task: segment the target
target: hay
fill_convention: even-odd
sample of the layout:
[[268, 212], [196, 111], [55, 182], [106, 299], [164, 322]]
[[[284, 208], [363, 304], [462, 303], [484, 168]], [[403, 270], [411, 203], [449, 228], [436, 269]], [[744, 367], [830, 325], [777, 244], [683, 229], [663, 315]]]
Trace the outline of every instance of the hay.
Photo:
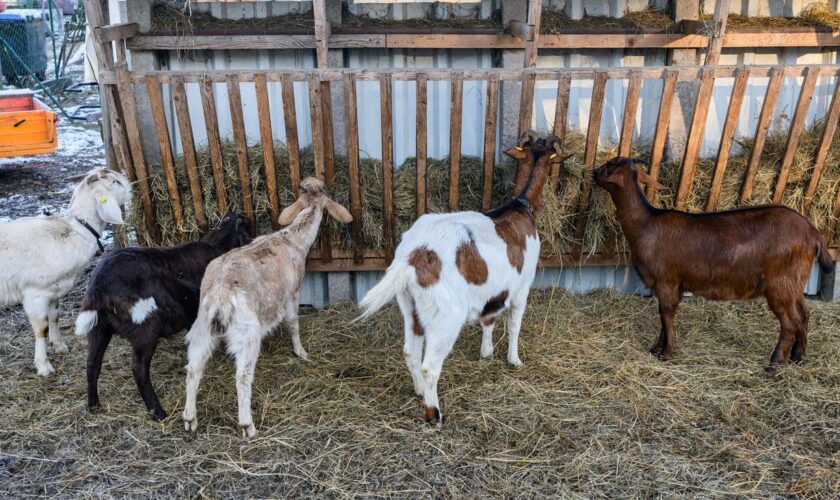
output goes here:
[[[426, 16], [403, 19], [395, 19], [391, 17], [373, 17], [366, 15], [359, 15], [349, 12], [348, 3], [344, 3], [343, 8], [341, 28], [362, 29], [416, 29], [422, 31], [430, 30], [435, 31], [451, 29], [456, 30], [468, 30], [472, 29], [485, 30], [497, 30], [501, 29], [500, 11], [497, 11], [491, 18], [471, 18], [451, 14], [452, 6], [436, 3], [431, 5]], [[446, 9], [449, 15], [445, 17], [440, 17], [440, 9]]]
[[606, 16], [585, 16], [579, 20], [570, 19], [563, 11], [544, 9], [542, 13], [540, 34], [559, 34], [572, 30], [612, 30], [625, 32], [656, 31], [665, 31], [669, 32], [677, 30], [678, 26], [666, 11], [654, 9], [647, 9], [639, 11], [625, 13], [623, 17], [617, 18]]
[[206, 12], [193, 11], [177, 3], [161, 3], [153, 6], [151, 16], [151, 31], [188, 35], [198, 32], [205, 32], [209, 30], [220, 35], [226, 32], [240, 32], [244, 30], [252, 34], [264, 33], [270, 31], [292, 30], [297, 31], [314, 31], [314, 19], [311, 11], [303, 13], [292, 13], [284, 15], [259, 18], [235, 19], [219, 19]]
[[[734, 31], [742, 30], [747, 31], [754, 31], [758, 29], [780, 29], [803, 28], [814, 28], [818, 30], [840, 30], [840, 13], [836, 12], [828, 5], [824, 3], [811, 3], [803, 8], [798, 17], [749, 16], [730, 14], [727, 20], [727, 29]], [[702, 14], [699, 19], [708, 22], [712, 22], [712, 14]]]
[[[349, 324], [358, 309], [346, 304], [302, 312], [301, 333], [311, 361], [295, 359], [287, 335], [275, 335], [264, 342], [254, 381], [253, 406], [259, 435], [244, 441], [237, 430], [233, 363], [219, 351], [209, 364], [198, 398], [199, 430], [193, 435], [185, 433], [181, 421], [185, 349], [182, 335], [162, 342], [151, 368], [156, 389], [171, 417], [159, 424], [147, 417], [130, 373], [130, 350], [125, 340], [115, 339], [106, 356], [100, 384], [103, 409], [92, 415], [85, 410], [84, 340], [69, 338], [72, 353], [50, 356], [58, 373], [46, 379], [36, 376], [32, 366], [32, 336], [21, 308], [6, 310], [2, 316], [0, 384], [5, 403], [0, 406], [0, 492], [7, 496], [349, 497], [353, 496], [512, 497], [517, 496], [650, 497], [658, 496], [833, 497], [840, 487], [837, 387], [840, 383], [840, 304], [809, 302], [812, 312], [808, 362], [770, 375], [763, 370], [776, 339], [778, 323], [761, 302], [731, 303], [687, 302], [680, 307], [677, 321], [678, 351], [674, 361], [661, 363], [646, 352], [659, 330], [655, 300], [603, 291], [582, 297], [553, 289], [534, 292], [526, 310], [520, 346], [524, 367], [516, 371], [505, 364], [504, 320], [497, 327], [493, 360], [479, 361], [480, 327], [468, 326], [445, 366], [439, 389], [448, 422], [438, 431], [423, 423], [421, 401], [414, 395], [402, 355], [402, 326], [400, 312], [392, 305], [367, 324]], [[83, 287], [63, 302], [61, 325], [66, 335], [72, 328], [72, 312]]]

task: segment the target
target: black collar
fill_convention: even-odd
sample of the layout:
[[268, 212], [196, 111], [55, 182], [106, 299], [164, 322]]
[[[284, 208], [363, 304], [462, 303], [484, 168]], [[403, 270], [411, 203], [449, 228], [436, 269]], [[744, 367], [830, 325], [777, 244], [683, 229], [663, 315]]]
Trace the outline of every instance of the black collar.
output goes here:
[[104, 247], [100, 241], [100, 234], [91, 226], [83, 219], [78, 217], [75, 217], [76, 220], [96, 238], [96, 241], [99, 248], [99, 253], [104, 253], [105, 251]]
[[534, 209], [532, 205], [526, 198], [522, 197], [517, 197], [516, 200], [517, 201], [523, 205], [527, 210], [529, 214], [534, 212]]

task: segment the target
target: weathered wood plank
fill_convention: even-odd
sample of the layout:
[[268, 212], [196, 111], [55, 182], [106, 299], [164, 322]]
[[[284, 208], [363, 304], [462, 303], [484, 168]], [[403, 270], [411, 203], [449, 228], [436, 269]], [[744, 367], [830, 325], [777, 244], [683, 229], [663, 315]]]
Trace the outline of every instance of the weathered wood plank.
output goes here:
[[534, 73], [523, 74], [521, 87], [519, 115], [519, 134], [521, 134], [530, 128], [532, 119], [534, 103], [535, 77]]
[[161, 161], [166, 180], [168, 193], [174, 220], [182, 241], [186, 241], [186, 234], [184, 224], [180, 193], [177, 184], [172, 150], [162, 99], [160, 84], [155, 76], [147, 76], [146, 85], [150, 101], [150, 106], [161, 155]]
[[[313, 145], [320, 145], [323, 147], [313, 147], [315, 174], [316, 178], [322, 181], [326, 182], [326, 136], [322, 102], [323, 96], [321, 90], [321, 83], [318, 77], [313, 73], [308, 80], [308, 85], [310, 105], [310, 112], [312, 128], [312, 141]], [[320, 246], [323, 260], [330, 261], [332, 254], [331, 241], [329, 228], [326, 224], [321, 227]]]
[[191, 121], [183, 79], [179, 78], [174, 78], [171, 85], [175, 110], [181, 141], [181, 145], [189, 187], [197, 224], [202, 233], [209, 230], [205, 211], [201, 181], [198, 169]]
[[[555, 117], [553, 127], [553, 134], [561, 140], [561, 143], [565, 144], [565, 138], [567, 125], [571, 78], [569, 75], [562, 75], [558, 81], [558, 87], [555, 106]], [[556, 163], [551, 165], [550, 176], [550, 182], [555, 190], [559, 188], [560, 173], [562, 165]]]
[[684, 209], [691, 190], [706, 122], [709, 106], [714, 85], [715, 77], [713, 71], [703, 70], [696, 99], [689, 133], [686, 144], [679, 186], [675, 205], [677, 209]]
[[380, 102], [382, 146], [383, 190], [384, 215], [383, 232], [385, 244], [385, 254], [389, 263], [393, 258], [395, 243], [395, 229], [396, 223], [395, 218], [393, 192], [393, 167], [392, 94], [392, 84], [391, 75], [383, 74], [380, 79]]
[[488, 80], [487, 85], [485, 119], [483, 160], [482, 191], [482, 210], [487, 211], [491, 208], [492, 198], [493, 169], [494, 167], [497, 118], [499, 104], [498, 100], [500, 84], [498, 76], [494, 75]]
[[209, 79], [203, 79], [200, 85], [201, 95], [212, 168], [218, 208], [220, 215], [224, 214], [229, 208], [227, 199], [223, 164], [219, 130], [218, 119], [216, 112], [213, 84]]
[[812, 98], [818, 76], [818, 69], [809, 67], [802, 85], [800, 93], [790, 126], [788, 139], [786, 147], [785, 154], [782, 159], [779, 175], [775, 187], [773, 199], [773, 203], [781, 203], [782, 199], [796, 151], [804, 128], [805, 121]]
[[264, 74], [258, 74], [255, 78], [255, 85], [257, 101], [257, 109], [260, 128], [261, 143], [263, 148], [263, 157], [271, 221], [272, 228], [276, 230], [280, 227], [278, 221], [280, 211], [279, 206], [279, 197], [277, 189], [277, 179], [274, 152], [274, 142], [272, 130], [267, 80]]
[[286, 142], [288, 153], [288, 159], [290, 171], [290, 180], [293, 192], [296, 196], [299, 190], [300, 184], [299, 145], [296, 112], [296, 107], [294, 95], [294, 82], [288, 74], [283, 76], [282, 85], [282, 96], [284, 115], [284, 124], [286, 135]]
[[737, 126], [741, 108], [749, 76], [749, 69], [741, 69], [736, 75], [731, 94], [719, 145], [709, 196], [706, 207], [706, 211], [713, 211], [717, 209], [722, 184], [729, 159], [730, 151]]
[[449, 188], [449, 207], [451, 211], [459, 211], [460, 179], [461, 143], [462, 132], [461, 128], [462, 118], [463, 96], [463, 75], [460, 73], [454, 73], [451, 82], [450, 98], [451, 102], [450, 127], [450, 165]]
[[718, 64], [720, 53], [724, 43], [724, 36], [726, 32], [726, 28], [728, 17], [730, 10], [730, 0], [716, 0], [713, 18], [712, 32], [709, 40], [709, 44], [706, 53], [705, 66], [715, 66]]
[[344, 80], [345, 125], [348, 156], [348, 166], [350, 211], [353, 218], [351, 225], [351, 238], [353, 242], [353, 261], [358, 264], [364, 262], [364, 255], [365, 243], [363, 233], [363, 217], [361, 201], [361, 183], [359, 163], [359, 139], [356, 82], [352, 75], [347, 74]]
[[416, 175], [416, 214], [418, 217], [426, 213], [427, 207], [426, 195], [427, 191], [426, 178], [427, 168], [427, 80], [424, 74], [419, 74], [416, 83]]
[[[679, 75], [679, 70], [668, 71], [664, 76], [663, 81], [663, 88], [660, 100], [660, 104], [654, 136], [652, 143], [651, 156], [649, 174], [653, 179], [658, 179], [661, 166], [661, 162], [664, 154], [664, 148], [670, 121], [672, 104], [675, 93], [676, 85]], [[653, 188], [649, 186], [647, 188], [647, 196], [651, 198], [655, 197], [655, 192]]]
[[811, 206], [820, 180], [827, 155], [833, 141], [834, 135], [837, 129], [838, 119], [840, 116], [840, 79], [834, 86], [835, 87], [830, 107], [825, 119], [824, 127], [819, 146], [815, 155], [814, 166], [807, 188], [803, 205], [803, 214], [807, 216], [810, 212]]
[[530, 39], [526, 40], [525, 47], [525, 68], [534, 68], [536, 64], [539, 45], [541, 18], [542, 0], [529, 0], [527, 23], [531, 30], [531, 35]]
[[237, 158], [239, 181], [242, 194], [244, 216], [250, 220], [252, 236], [256, 232], [256, 222], [250, 178], [247, 150], [247, 139], [245, 133], [244, 117], [243, 113], [240, 88], [236, 75], [230, 75], [227, 81], [227, 87], [233, 132], [234, 146]]
[[632, 137], [638, 108], [642, 79], [638, 73], [633, 73], [629, 79], [621, 131], [619, 149], [619, 156], [628, 157], [630, 154], [632, 142]]
[[784, 69], [780, 68], [774, 68], [771, 72], [756, 130], [752, 151], [751, 151], [746, 174], [743, 183], [739, 203], [743, 205], [747, 203], [751, 196], [755, 178], [758, 170], [760, 159], [772, 119], [773, 113], [785, 73]]
[[594, 81], [584, 154], [584, 163], [583, 184], [579, 201], [577, 216], [574, 248], [571, 254], [582, 255], [583, 242], [588, 222], [589, 207], [591, 198], [591, 177], [588, 172], [594, 167], [597, 153], [607, 76], [603, 73], [598, 73]]

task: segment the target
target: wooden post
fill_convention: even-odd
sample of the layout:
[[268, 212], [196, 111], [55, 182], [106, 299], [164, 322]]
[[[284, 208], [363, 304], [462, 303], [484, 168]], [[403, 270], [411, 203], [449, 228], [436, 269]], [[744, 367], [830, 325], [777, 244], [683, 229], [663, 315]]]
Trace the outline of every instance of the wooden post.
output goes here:
[[483, 164], [482, 187], [482, 210], [487, 211], [491, 208], [492, 198], [493, 169], [495, 160], [495, 148], [496, 130], [500, 82], [498, 74], [492, 74], [488, 81], [487, 85], [484, 139]]
[[534, 68], [536, 67], [541, 19], [542, 0], [530, 0], [529, 2], [527, 23], [531, 33], [530, 39], [526, 41], [525, 68]]
[[379, 79], [380, 83], [381, 111], [382, 158], [384, 219], [383, 230], [386, 260], [389, 264], [393, 260], [395, 241], [395, 229], [393, 187], [393, 159], [391, 85], [391, 73], [382, 73]]
[[198, 171], [192, 127], [184, 84], [183, 77], [174, 76], [171, 85], [176, 116], [180, 134], [184, 160], [196, 221], [202, 233], [208, 231], [208, 225], [205, 210], [200, 176]]
[[803, 214], [808, 216], [814, 196], [821, 177], [822, 172], [829, 149], [831, 146], [840, 116], [840, 81], [838, 81], [835, 87], [829, 111], [826, 116], [824, 128], [820, 143], [816, 153], [814, 167], [808, 185], [803, 205]]
[[351, 237], [353, 241], [353, 261], [358, 264], [364, 262], [363, 212], [362, 214], [359, 160], [359, 146], [356, 89], [356, 81], [353, 74], [346, 74], [343, 81], [344, 87], [345, 123], [348, 157], [349, 197], [351, 214], [353, 218], [351, 225]]
[[739, 68], [736, 73], [734, 84], [731, 93], [724, 125], [722, 132], [708, 201], [705, 211], [713, 211], [717, 209], [718, 201], [725, 171], [728, 163], [731, 147], [737, 125], [749, 75], [749, 68]]
[[463, 97], [463, 76], [460, 72], [452, 73], [450, 97], [451, 101], [450, 128], [450, 166], [449, 189], [449, 210], [454, 211], [459, 210], [460, 178], [461, 138], [462, 109]]
[[701, 146], [709, 106], [715, 79], [714, 71], [710, 69], [703, 69], [694, 109], [693, 117], [686, 146], [679, 186], [675, 205], [677, 209], [683, 209], [690, 193]]
[[296, 196], [299, 190], [300, 186], [299, 147], [297, 123], [295, 98], [294, 97], [294, 83], [289, 74], [283, 74], [282, 81], [282, 96], [284, 112], [284, 124], [286, 135], [286, 142], [288, 153], [288, 158], [290, 173], [290, 180], [293, 194]]
[[276, 230], [279, 228], [279, 198], [277, 188], [277, 180], [274, 153], [274, 143], [271, 122], [269, 99], [266, 75], [262, 73], [255, 75], [255, 85], [257, 100], [257, 109], [260, 128], [260, 133], [263, 150], [263, 158], [270, 209], [271, 227]]
[[782, 160], [778, 179], [775, 187], [773, 199], [773, 203], [781, 203], [789, 174], [804, 126], [805, 121], [818, 77], [819, 69], [814, 67], [807, 67], [805, 76], [790, 127], [788, 139], [784, 156]]
[[314, 26], [316, 46], [316, 54], [317, 66], [320, 68], [326, 68], [328, 65], [327, 61], [328, 51], [328, 42], [330, 35], [330, 25], [327, 19], [325, 0], [313, 0], [313, 7]]
[[580, 258], [583, 248], [583, 242], [588, 221], [588, 217], [591, 194], [591, 177], [589, 173], [595, 163], [600, 132], [601, 119], [604, 101], [605, 89], [607, 79], [605, 73], [598, 72], [594, 80], [584, 155], [583, 184], [578, 207], [574, 247], [572, 254]]
[[619, 156], [628, 157], [631, 151], [632, 138], [636, 117], [640, 94], [642, 79], [639, 73], [633, 72], [630, 77], [626, 96], [624, 113], [619, 146]]
[[418, 73], [416, 81], [416, 214], [418, 218], [427, 212], [426, 190], [427, 158], [427, 76], [423, 73]]
[[168, 192], [174, 220], [181, 237], [181, 241], [186, 241], [186, 234], [184, 230], [183, 217], [180, 195], [177, 184], [172, 150], [164, 110], [159, 81], [156, 76], [150, 75], [145, 78], [150, 101], [152, 116], [154, 121], [156, 134], [160, 148], [162, 164], [166, 179]]
[[[553, 127], [553, 134], [561, 140], [561, 144], [565, 144], [565, 139], [570, 92], [571, 79], [570, 75], [566, 74], [561, 76], [558, 82], [558, 87], [555, 108], [555, 117]], [[552, 189], [556, 191], [559, 187], [559, 182], [561, 165], [556, 163], [551, 165], [549, 181]]]
[[[670, 121], [672, 106], [679, 74], [677, 70], [667, 70], [663, 79], [663, 86], [655, 131], [652, 145], [649, 175], [654, 179], [658, 179], [662, 159], [664, 155], [665, 143]], [[655, 190], [649, 186], [647, 188], [647, 196], [652, 199], [655, 197]]]
[[[310, 112], [312, 127], [312, 145], [315, 167], [316, 178], [326, 183], [326, 138], [322, 90], [320, 78], [314, 74], [310, 74], [308, 80], [310, 103]], [[320, 238], [321, 258], [323, 262], [328, 263], [332, 261], [331, 234], [328, 225], [322, 225]]]
[[202, 77], [200, 81], [200, 85], [205, 124], [216, 192], [217, 203], [220, 217], [229, 209], [226, 193], [225, 178], [218, 122], [218, 118], [216, 113], [213, 83], [209, 77]]
[[726, 30], [726, 25], [730, 9], [731, 0], [716, 0], [713, 22], [713, 31], [706, 54], [705, 63], [706, 66], [717, 66], [720, 54], [723, 44], [723, 40]]
[[522, 74], [522, 79], [519, 122], [519, 133], [520, 135], [527, 130], [530, 129], [533, 111], [534, 101], [535, 81], [536, 75], [533, 73]]
[[743, 205], [747, 203], [750, 199], [755, 178], [769, 127], [771, 123], [773, 113], [784, 76], [784, 70], [780, 66], [771, 70], [770, 76], [758, 122], [755, 135], [754, 142], [743, 184], [739, 203]]
[[234, 146], [237, 158], [239, 182], [241, 186], [243, 209], [245, 215], [251, 223], [251, 234], [255, 236], [256, 224], [253, 199], [250, 182], [250, 176], [247, 152], [247, 141], [245, 133], [244, 116], [242, 106], [239, 80], [235, 74], [229, 74], [226, 78], [233, 134]]

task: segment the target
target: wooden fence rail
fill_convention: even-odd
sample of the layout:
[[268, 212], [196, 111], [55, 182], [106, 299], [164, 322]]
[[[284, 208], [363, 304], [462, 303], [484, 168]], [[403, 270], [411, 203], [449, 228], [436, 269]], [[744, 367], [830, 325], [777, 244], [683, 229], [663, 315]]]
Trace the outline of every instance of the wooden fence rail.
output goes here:
[[[249, 170], [245, 119], [259, 123], [263, 180], [266, 184], [272, 229], [282, 207], [277, 185], [285, 174], [294, 194], [301, 181], [301, 162], [293, 82], [308, 83], [315, 174], [334, 189], [336, 180], [330, 82], [343, 89], [347, 158], [348, 200], [354, 220], [349, 231], [349, 245], [341, 245], [325, 225], [320, 244], [310, 255], [309, 268], [326, 271], [384, 269], [391, 259], [399, 236], [394, 193], [392, 86], [397, 81], [417, 82], [416, 144], [416, 216], [427, 212], [427, 82], [444, 80], [450, 82], [451, 98], [448, 209], [457, 210], [461, 205], [461, 116], [465, 80], [486, 82], [486, 120], [480, 185], [470, 187], [481, 194], [481, 209], [491, 208], [495, 154], [501, 144], [496, 132], [501, 84], [521, 81], [520, 128], [528, 127], [533, 115], [535, 81], [555, 81], [558, 85], [553, 133], [565, 138], [571, 81], [590, 80], [594, 84], [582, 158], [583, 172], [573, 227], [574, 241], [566, 253], [542, 259], [545, 266], [622, 262], [626, 255], [614, 252], [612, 242], [595, 249], [584, 242], [592, 208], [591, 170], [598, 165], [600, 125], [606, 85], [611, 80], [627, 80], [627, 97], [620, 129], [618, 152], [624, 156], [641, 147], [649, 148], [650, 175], [660, 177], [674, 91], [679, 80], [697, 81], [694, 106], [673, 204], [682, 209], [694, 191], [704, 130], [715, 81], [722, 78], [734, 78], [718, 153], [712, 170], [708, 197], [702, 204], [707, 211], [717, 209], [748, 78], [770, 77], [745, 173], [738, 194], [739, 203], [749, 203], [782, 79], [787, 76], [804, 78], [771, 197], [775, 202], [782, 201], [818, 77], [840, 76], [840, 65], [775, 67], [658, 67], [598, 69], [452, 70], [340, 70], [156, 72], [104, 71], [101, 78], [106, 85], [116, 86], [124, 114], [120, 117], [130, 140], [126, 169], [142, 179], [155, 167], [146, 164], [140, 136], [152, 133], [160, 147], [161, 166], [166, 182], [169, 208], [178, 228], [184, 228], [184, 209], [190, 207], [200, 231], [207, 231], [208, 217], [199, 176], [194, 132], [186, 99], [185, 83], [199, 84], [217, 207], [227, 207], [236, 192], [246, 216], [255, 222], [255, 201], [251, 191], [253, 170]], [[367, 245], [364, 235], [364, 209], [358, 126], [358, 105], [356, 87], [361, 80], [379, 82], [382, 147], [382, 247]], [[801, 209], [807, 214], [812, 209], [840, 115], [840, 85], [836, 87], [825, 120], [812, 171], [803, 188]], [[651, 145], [632, 144], [641, 87], [644, 80], [663, 80], [658, 116]], [[229, 97], [237, 176], [235, 186], [225, 174], [213, 84], [224, 84]], [[271, 123], [268, 85], [271, 81], [280, 84], [289, 171], [283, 175], [276, 168], [272, 130], [282, 125]], [[145, 86], [150, 98], [154, 130], [141, 129], [136, 115], [133, 86]], [[154, 205], [161, 203], [145, 187], [139, 194], [153, 244], [160, 234]], [[239, 86], [245, 82], [256, 84], [257, 117], [244, 117]], [[176, 125], [167, 123], [160, 86], [169, 85]], [[834, 235], [836, 218], [840, 212], [840, 191], [836, 192], [829, 222], [823, 229], [827, 236]], [[192, 203], [182, 201], [177, 185], [178, 168], [182, 168]], [[183, 159], [176, 162], [170, 130], [177, 128]], [[562, 167], [551, 172], [553, 187], [562, 175]]]

